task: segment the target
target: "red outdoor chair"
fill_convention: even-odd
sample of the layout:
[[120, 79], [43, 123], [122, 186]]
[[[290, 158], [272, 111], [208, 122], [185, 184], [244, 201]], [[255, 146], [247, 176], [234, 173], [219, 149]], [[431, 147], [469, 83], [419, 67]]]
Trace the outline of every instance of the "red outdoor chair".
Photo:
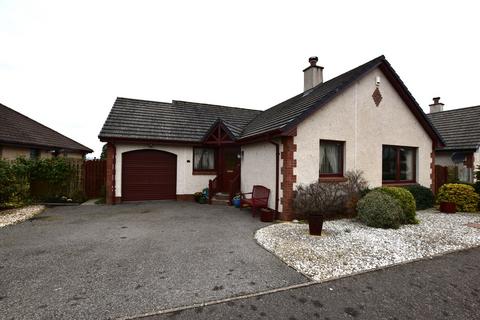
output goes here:
[[[252, 215], [254, 218], [258, 208], [268, 208], [268, 198], [271, 190], [263, 186], [258, 185], [254, 185], [252, 192], [248, 193], [241, 193], [241, 202], [240, 204], [241, 208], [247, 206], [252, 208]], [[246, 198], [245, 195], [251, 195], [250, 198]]]

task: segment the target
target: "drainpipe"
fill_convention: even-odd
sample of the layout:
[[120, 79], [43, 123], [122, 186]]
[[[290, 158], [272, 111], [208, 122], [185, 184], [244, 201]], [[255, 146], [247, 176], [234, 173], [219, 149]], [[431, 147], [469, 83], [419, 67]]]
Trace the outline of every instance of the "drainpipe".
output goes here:
[[275, 149], [276, 159], [276, 176], [275, 195], [275, 209], [276, 213], [278, 213], [279, 197], [279, 169], [280, 151], [279, 153], [280, 148], [279, 144], [270, 140], [269, 142], [274, 145], [275, 145], [276, 151]]

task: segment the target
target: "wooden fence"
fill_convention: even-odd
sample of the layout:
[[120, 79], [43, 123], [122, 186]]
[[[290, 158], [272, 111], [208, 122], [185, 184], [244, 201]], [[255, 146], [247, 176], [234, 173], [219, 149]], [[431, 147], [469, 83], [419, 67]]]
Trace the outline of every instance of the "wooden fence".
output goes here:
[[88, 198], [96, 198], [105, 196], [106, 174], [106, 160], [95, 159], [93, 160], [85, 160], [83, 165], [84, 187], [85, 193]]

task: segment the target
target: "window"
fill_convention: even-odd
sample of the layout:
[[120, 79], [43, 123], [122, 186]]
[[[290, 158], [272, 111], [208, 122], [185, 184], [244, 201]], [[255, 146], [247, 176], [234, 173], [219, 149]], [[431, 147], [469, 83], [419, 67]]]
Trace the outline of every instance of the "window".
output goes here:
[[194, 148], [194, 152], [193, 161], [194, 165], [193, 167], [194, 171], [211, 171], [215, 170], [215, 150], [211, 148]]
[[340, 141], [320, 140], [320, 170], [319, 172], [320, 176], [328, 177], [343, 176], [343, 162], [344, 142]]
[[385, 182], [414, 182], [416, 178], [416, 149], [411, 147], [395, 146], [390, 146], [384, 145], [382, 155], [382, 180]]
[[40, 155], [40, 150], [38, 149], [30, 149], [30, 159], [35, 160], [39, 159]]

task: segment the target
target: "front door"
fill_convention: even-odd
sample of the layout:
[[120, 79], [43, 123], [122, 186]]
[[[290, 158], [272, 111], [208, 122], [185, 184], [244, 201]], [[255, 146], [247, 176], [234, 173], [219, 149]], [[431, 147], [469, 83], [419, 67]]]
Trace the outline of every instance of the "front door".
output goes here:
[[240, 157], [239, 159], [240, 151], [240, 147], [221, 147], [219, 150], [219, 155], [220, 159], [219, 163], [220, 165], [219, 167], [222, 178], [220, 186], [222, 192], [228, 192], [229, 190], [230, 183], [235, 176], [240, 173]]

